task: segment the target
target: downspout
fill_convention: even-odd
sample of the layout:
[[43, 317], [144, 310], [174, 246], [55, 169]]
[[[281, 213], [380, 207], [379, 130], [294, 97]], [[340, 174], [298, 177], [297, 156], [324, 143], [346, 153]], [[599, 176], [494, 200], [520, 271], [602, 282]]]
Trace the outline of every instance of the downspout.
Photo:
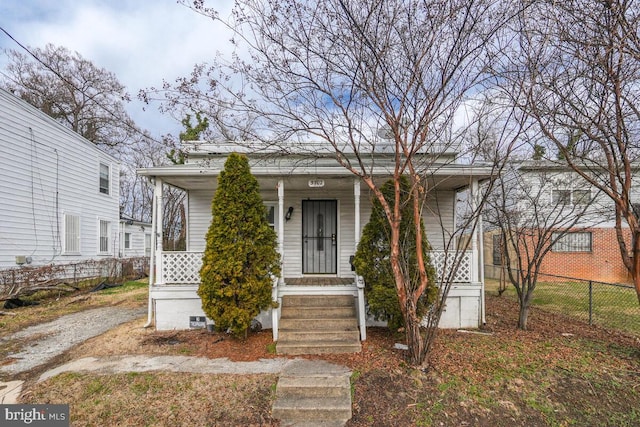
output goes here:
[[152, 210], [151, 217], [152, 221], [151, 234], [151, 243], [152, 253], [150, 253], [149, 281], [148, 286], [149, 290], [148, 303], [148, 316], [147, 323], [142, 327], [147, 328], [152, 325], [153, 313], [153, 300], [151, 295], [151, 291], [155, 278], [155, 265], [156, 239], [156, 212], [157, 208], [156, 205], [157, 201], [156, 194], [156, 189], [155, 185], [156, 181], [154, 177], [151, 177], [151, 182], [154, 186], [154, 191], [152, 199]]

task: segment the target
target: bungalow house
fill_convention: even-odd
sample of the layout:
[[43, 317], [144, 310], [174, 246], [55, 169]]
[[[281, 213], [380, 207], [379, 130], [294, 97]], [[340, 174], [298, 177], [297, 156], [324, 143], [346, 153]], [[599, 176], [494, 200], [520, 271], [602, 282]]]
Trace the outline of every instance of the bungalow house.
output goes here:
[[[565, 234], [556, 241], [544, 258], [540, 267], [542, 281], [561, 281], [570, 278], [615, 283], [630, 283], [629, 274], [622, 261], [616, 235], [613, 203], [610, 198], [588, 184], [566, 165], [557, 161], [541, 160], [514, 162], [506, 175], [522, 184], [512, 186], [530, 194], [522, 199], [536, 200], [539, 212], [544, 213], [545, 206], [557, 213], [568, 212], [563, 219], [555, 222], [557, 231]], [[497, 279], [504, 277], [504, 263], [502, 239], [499, 230], [489, 225], [492, 221], [488, 219], [485, 223], [484, 243], [485, 277]], [[623, 233], [630, 242], [629, 227], [623, 224]], [[518, 210], [524, 212], [531, 209], [523, 204]], [[632, 188], [633, 194], [640, 195], [637, 188]], [[484, 215], [492, 215], [488, 211]]]
[[[152, 223], [152, 246], [149, 324], [155, 319], [155, 327], [160, 330], [181, 329], [203, 325], [204, 315], [197, 292], [206, 234], [211, 218], [211, 204], [216, 188], [217, 178], [230, 152], [243, 152], [248, 156], [252, 172], [260, 184], [261, 194], [268, 211], [268, 218], [278, 235], [278, 249], [282, 259], [282, 275], [274, 280], [273, 299], [281, 305], [258, 317], [264, 328], [272, 328], [274, 340], [278, 340], [280, 329], [284, 330], [286, 298], [314, 296], [327, 299], [331, 296], [340, 296], [354, 302], [359, 338], [366, 339], [366, 326], [372, 322], [367, 318], [362, 279], [355, 275], [350, 262], [358, 243], [362, 228], [369, 219], [372, 195], [361, 181], [336, 162], [335, 154], [322, 145], [305, 145], [305, 151], [280, 151], [274, 148], [251, 149], [232, 143], [217, 144], [204, 142], [185, 143], [187, 158], [184, 164], [141, 169], [137, 172], [154, 182], [154, 217]], [[425, 228], [433, 250], [430, 257], [441, 277], [444, 270], [446, 257], [452, 258], [456, 248], [444, 252], [457, 227], [455, 217], [457, 193], [466, 189], [477, 190], [478, 182], [490, 176], [490, 168], [455, 163], [456, 152], [444, 151], [420, 154], [438, 164], [431, 164], [427, 177], [431, 190], [424, 211]], [[453, 275], [453, 283], [440, 326], [448, 328], [477, 328], [484, 320], [483, 280], [480, 241], [477, 233], [466, 253], [459, 252], [461, 263]], [[163, 188], [167, 185], [177, 187], [187, 192], [187, 250], [183, 252], [168, 252], [161, 247], [162, 202]], [[366, 157], [371, 163], [371, 177], [380, 182], [388, 179], [393, 168], [393, 157], [384, 153], [370, 153]]]
[[59, 123], [38, 109], [0, 88], [0, 157], [3, 161], [0, 175], [0, 270], [24, 265], [39, 266], [53, 264], [65, 264], [88, 260], [98, 260], [117, 256], [119, 252], [118, 226], [119, 222], [119, 188], [120, 162], [113, 157], [97, 148], [94, 144]]

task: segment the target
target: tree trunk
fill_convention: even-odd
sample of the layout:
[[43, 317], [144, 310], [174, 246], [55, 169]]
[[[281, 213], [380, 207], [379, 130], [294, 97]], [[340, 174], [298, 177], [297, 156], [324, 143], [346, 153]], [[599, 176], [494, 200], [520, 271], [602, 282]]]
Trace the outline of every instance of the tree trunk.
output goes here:
[[405, 326], [405, 335], [408, 347], [407, 362], [412, 366], [418, 366], [423, 363], [425, 354], [424, 349], [425, 344], [422, 338], [420, 327], [420, 322], [417, 318], [416, 312], [417, 306], [410, 297], [406, 303], [404, 312]]
[[523, 292], [523, 297], [521, 298], [519, 311], [518, 328], [522, 330], [527, 330], [527, 326], [529, 310], [530, 306], [530, 294]]
[[522, 330], [527, 330], [527, 326], [529, 310], [529, 306], [527, 306], [521, 305], [519, 311], [518, 328]]

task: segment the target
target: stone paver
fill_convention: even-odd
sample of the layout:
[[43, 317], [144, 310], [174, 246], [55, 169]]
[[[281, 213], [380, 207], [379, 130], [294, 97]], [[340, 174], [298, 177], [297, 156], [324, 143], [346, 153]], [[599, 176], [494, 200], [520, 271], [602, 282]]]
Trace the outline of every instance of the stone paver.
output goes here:
[[226, 358], [211, 359], [187, 356], [156, 356], [134, 355], [124, 355], [120, 356], [112, 356], [100, 358], [88, 357], [72, 361], [43, 373], [37, 381], [42, 381], [64, 372], [92, 372], [100, 374], [159, 371], [216, 374], [268, 374], [281, 372], [291, 361], [283, 358], [271, 359], [263, 359], [253, 362], [233, 362]]

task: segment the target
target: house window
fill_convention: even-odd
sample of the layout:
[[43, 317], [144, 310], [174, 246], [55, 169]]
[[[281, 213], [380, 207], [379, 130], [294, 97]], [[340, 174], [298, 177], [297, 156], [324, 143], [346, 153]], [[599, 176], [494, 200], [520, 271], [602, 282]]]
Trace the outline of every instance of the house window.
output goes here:
[[497, 234], [492, 236], [493, 240], [493, 250], [492, 255], [493, 261], [493, 265], [502, 265], [502, 236], [501, 234]]
[[108, 254], [110, 251], [110, 222], [108, 221], [100, 220], [99, 225], [99, 253], [104, 254]]
[[566, 205], [570, 204], [577, 205], [588, 205], [591, 201], [591, 190], [552, 190], [552, 200], [554, 205]]
[[552, 252], [592, 252], [592, 232], [571, 232], [566, 234], [556, 240], [560, 233], [553, 233], [552, 238], [555, 242], [552, 247]]
[[552, 190], [552, 201], [554, 205], [567, 204], [571, 203], [571, 191], [569, 190]]
[[64, 252], [67, 254], [80, 253], [80, 217], [75, 215], [65, 214], [64, 217]]
[[276, 230], [277, 226], [276, 221], [277, 214], [276, 216], [276, 209], [277, 205], [274, 203], [265, 203], [265, 205], [267, 212], [266, 218], [269, 224], [272, 229]]
[[99, 175], [100, 173], [99, 182], [99, 189], [100, 193], [106, 194], [110, 194], [110, 169], [108, 165], [100, 163]]
[[130, 249], [131, 247], [131, 233], [125, 233], [124, 236], [124, 248], [126, 249]]
[[591, 201], [591, 191], [589, 190], [573, 190], [572, 193], [572, 203], [576, 205], [588, 205]]

